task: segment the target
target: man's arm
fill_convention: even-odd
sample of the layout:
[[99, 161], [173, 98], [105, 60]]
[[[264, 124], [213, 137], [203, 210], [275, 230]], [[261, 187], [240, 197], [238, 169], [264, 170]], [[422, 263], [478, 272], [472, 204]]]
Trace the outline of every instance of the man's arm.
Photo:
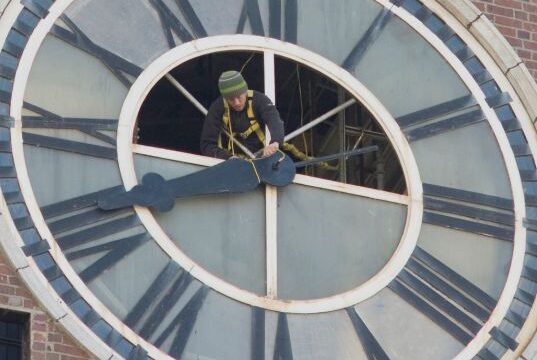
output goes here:
[[284, 129], [283, 122], [280, 117], [280, 115], [276, 107], [266, 95], [255, 91], [253, 100], [254, 106], [254, 112], [261, 125], [266, 125], [270, 131], [271, 139], [270, 144], [277, 142], [280, 146], [283, 144], [284, 134]]
[[[220, 136], [222, 124], [223, 108], [222, 99], [218, 98], [210, 107], [204, 122], [200, 142], [200, 147], [202, 155], [223, 159], [227, 159], [232, 156], [228, 151], [218, 147], [218, 137]], [[223, 142], [228, 142], [224, 134]]]

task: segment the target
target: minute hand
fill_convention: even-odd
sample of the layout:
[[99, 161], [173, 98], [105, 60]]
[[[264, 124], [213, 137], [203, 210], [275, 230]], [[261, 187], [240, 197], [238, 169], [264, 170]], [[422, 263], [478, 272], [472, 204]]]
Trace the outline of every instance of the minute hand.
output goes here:
[[166, 181], [159, 174], [151, 173], [144, 175], [141, 184], [137, 185], [127, 192], [105, 196], [98, 201], [98, 206], [104, 210], [111, 210], [136, 205], [151, 207], [160, 212], [170, 211], [173, 207], [175, 199], [196, 196], [212, 194], [235, 193], [247, 192], [253, 190], [263, 183], [275, 186], [286, 186], [293, 181], [296, 171], [293, 161], [287, 156], [279, 152], [269, 157], [249, 161], [237, 158], [233, 158], [216, 165], [188, 175]]

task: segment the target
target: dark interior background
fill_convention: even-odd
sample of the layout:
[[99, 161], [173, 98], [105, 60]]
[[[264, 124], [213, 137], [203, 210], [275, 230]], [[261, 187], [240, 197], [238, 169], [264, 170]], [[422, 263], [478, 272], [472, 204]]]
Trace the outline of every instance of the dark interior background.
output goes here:
[[[378, 123], [362, 105], [357, 103], [302, 135], [291, 141], [305, 156], [319, 156], [336, 153], [346, 149], [376, 144], [382, 148], [380, 152], [349, 158], [345, 163], [345, 171], [335, 170], [337, 160], [327, 167], [311, 166], [301, 171], [309, 175], [403, 193], [405, 188], [404, 178], [396, 155]], [[151, 90], [141, 108], [138, 118], [138, 138], [133, 140], [141, 144], [199, 154], [199, 141], [204, 118], [203, 114], [164, 77]], [[292, 60], [277, 55], [275, 59], [276, 89], [276, 105], [284, 122], [286, 134], [332, 109], [352, 97], [347, 91], [326, 76]], [[223, 71], [230, 70], [241, 71], [251, 90], [264, 91], [263, 53], [234, 51], [213, 53], [190, 60], [169, 72], [180, 83], [206, 108], [219, 96], [217, 85], [218, 78]], [[345, 128], [344, 135], [340, 132], [343, 123]]]

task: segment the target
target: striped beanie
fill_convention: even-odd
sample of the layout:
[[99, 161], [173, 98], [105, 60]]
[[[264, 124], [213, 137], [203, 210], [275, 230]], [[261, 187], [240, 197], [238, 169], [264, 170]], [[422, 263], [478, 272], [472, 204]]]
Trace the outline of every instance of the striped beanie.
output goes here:
[[248, 88], [246, 83], [242, 75], [236, 71], [232, 70], [223, 72], [219, 78], [218, 83], [218, 87], [220, 92], [223, 97], [227, 98], [237, 96], [247, 92]]

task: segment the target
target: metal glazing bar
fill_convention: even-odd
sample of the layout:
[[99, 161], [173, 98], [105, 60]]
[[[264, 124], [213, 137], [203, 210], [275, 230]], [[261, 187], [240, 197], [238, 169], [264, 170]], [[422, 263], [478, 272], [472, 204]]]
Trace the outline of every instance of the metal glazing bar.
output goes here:
[[[185, 88], [172, 76], [170, 74], [166, 74], [165, 76], [167, 80], [189, 100], [205, 117], [208, 112], [206, 108]], [[232, 140], [245, 154], [251, 158], [255, 158], [254, 154], [250, 151], [239, 141], [234, 137], [231, 136], [227, 131], [223, 130], [223, 131], [228, 137], [232, 139]]]
[[356, 103], [356, 99], [351, 99], [338, 106], [317, 118], [313, 120], [308, 123], [285, 136], [284, 140], [285, 142], [289, 141], [299, 135], [331, 117], [341, 111]]

